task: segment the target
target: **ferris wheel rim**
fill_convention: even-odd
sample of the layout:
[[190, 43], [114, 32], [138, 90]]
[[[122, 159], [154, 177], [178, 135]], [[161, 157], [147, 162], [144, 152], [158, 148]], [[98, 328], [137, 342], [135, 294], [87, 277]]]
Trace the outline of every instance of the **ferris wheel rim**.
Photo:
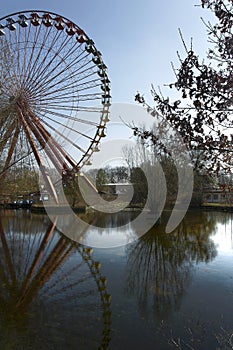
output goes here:
[[72, 21], [68, 18], [55, 12], [50, 11], [41, 9], [32, 9], [30, 10], [22, 10], [12, 13], [9, 14], [0, 18], [0, 21], [5, 19], [9, 17], [15, 16], [21, 13], [35, 13], [33, 12], [37, 13], [39, 12], [44, 13], [48, 13], [52, 15], [61, 17], [66, 20], [73, 23], [78, 27], [81, 29], [82, 29], [82, 28], [78, 26], [75, 22]]

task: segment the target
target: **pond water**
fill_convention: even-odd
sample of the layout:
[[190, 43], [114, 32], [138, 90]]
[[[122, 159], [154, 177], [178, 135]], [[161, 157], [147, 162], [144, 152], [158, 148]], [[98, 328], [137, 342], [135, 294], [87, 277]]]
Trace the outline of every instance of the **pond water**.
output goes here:
[[[165, 226], [169, 213], [164, 213], [160, 224], [155, 226], [146, 234], [132, 243], [122, 247], [108, 249], [87, 247], [72, 241], [57, 231], [55, 224], [51, 223], [47, 216], [22, 210], [6, 210], [1, 212], [0, 233], [1, 237], [0, 248], [0, 350], [28, 350], [117, 349], [151, 350], [156, 349], [233, 349], [233, 213], [206, 211], [190, 211], [176, 230], [171, 233], [165, 233]], [[129, 213], [103, 215], [97, 218], [95, 225], [106, 228], [105, 238], [111, 237], [111, 228], [128, 221], [133, 216]], [[90, 228], [93, 232], [85, 233], [98, 237], [102, 231], [97, 229]]]

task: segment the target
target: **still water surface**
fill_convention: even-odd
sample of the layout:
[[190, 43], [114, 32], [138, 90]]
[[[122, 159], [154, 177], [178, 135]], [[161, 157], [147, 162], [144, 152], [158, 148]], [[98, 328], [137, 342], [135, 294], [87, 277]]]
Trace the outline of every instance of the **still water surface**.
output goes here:
[[[121, 247], [109, 249], [92, 249], [73, 242], [59, 233], [46, 216], [17, 210], [1, 211], [0, 232], [1, 236], [0, 287], [0, 350], [27, 350], [120, 349], [150, 350], [155, 349], [232, 349], [233, 317], [233, 214], [221, 212], [190, 211], [176, 230], [169, 234], [164, 233], [168, 212], [163, 215], [161, 224], [156, 226], [145, 235], [131, 244]], [[111, 239], [111, 227], [116, 227], [130, 220], [131, 213], [99, 216], [95, 224], [106, 228], [105, 239]], [[101, 230], [94, 229], [86, 235], [91, 235], [97, 240]], [[119, 228], [119, 234], [123, 234]]]

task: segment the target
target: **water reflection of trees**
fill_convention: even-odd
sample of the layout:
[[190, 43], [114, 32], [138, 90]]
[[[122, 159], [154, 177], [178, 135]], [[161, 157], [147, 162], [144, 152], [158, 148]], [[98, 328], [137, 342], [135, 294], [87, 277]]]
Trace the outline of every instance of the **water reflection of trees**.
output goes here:
[[55, 231], [56, 219], [54, 225], [45, 216], [26, 214], [20, 211], [16, 214], [10, 210], [7, 215], [2, 215], [0, 222], [1, 251], [0, 260], [0, 340], [0, 348], [22, 349], [39, 349], [43, 348], [74, 349], [77, 343], [80, 349], [107, 349], [110, 339], [110, 326], [111, 322], [110, 299], [106, 286], [107, 280], [101, 275], [99, 262], [94, 261], [92, 254], [92, 249], [73, 242]]
[[223, 225], [225, 225], [231, 227], [231, 233], [233, 230], [233, 212], [221, 211], [215, 212], [217, 211], [210, 211], [205, 213], [208, 218], [208, 220], [217, 220], [217, 222]]
[[126, 292], [137, 297], [140, 311], [145, 318], [152, 312], [160, 317], [164, 318], [170, 311], [179, 307], [182, 298], [190, 282], [193, 264], [201, 262], [209, 262], [216, 257], [217, 253], [216, 248], [209, 236], [215, 231], [216, 221], [212, 216], [211, 220], [206, 213], [195, 212], [187, 215], [177, 229], [170, 234], [165, 234], [165, 225], [162, 224], [155, 227], [137, 241], [128, 247], [128, 259], [126, 276], [127, 284]]
[[102, 229], [98, 230], [98, 228], [103, 228], [107, 229], [118, 228], [120, 229], [120, 227], [128, 224], [139, 215], [140, 212], [135, 211], [123, 212], [125, 211], [114, 213], [104, 213], [98, 212], [98, 214], [97, 215], [95, 211], [91, 211], [84, 214], [79, 214], [79, 217], [84, 221], [90, 224], [92, 224], [94, 219], [95, 221], [95, 225], [97, 230], [101, 235]]

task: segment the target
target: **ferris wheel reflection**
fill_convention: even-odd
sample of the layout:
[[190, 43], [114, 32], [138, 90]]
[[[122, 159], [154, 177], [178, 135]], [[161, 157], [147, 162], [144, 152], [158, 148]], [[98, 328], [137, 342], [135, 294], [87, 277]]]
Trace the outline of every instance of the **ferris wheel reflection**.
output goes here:
[[56, 231], [56, 217], [52, 224], [45, 216], [35, 216], [31, 219], [31, 214], [20, 214], [9, 211], [0, 216], [0, 281], [1, 285], [0, 292], [0, 348], [8, 344], [14, 349], [22, 348], [27, 349], [48, 348], [73, 349], [79, 344], [79, 349], [107, 349], [110, 341], [111, 323], [111, 297], [107, 290], [107, 281], [100, 271], [101, 264], [93, 259], [93, 250], [70, 240]]

